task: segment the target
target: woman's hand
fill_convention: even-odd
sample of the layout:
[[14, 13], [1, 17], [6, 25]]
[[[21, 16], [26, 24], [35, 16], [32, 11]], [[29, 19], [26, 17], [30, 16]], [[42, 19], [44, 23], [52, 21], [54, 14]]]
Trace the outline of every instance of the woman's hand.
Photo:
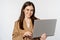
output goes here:
[[32, 37], [32, 33], [28, 31], [24, 33], [23, 37]]
[[44, 34], [41, 35], [40, 40], [46, 40], [47, 36], [45, 32]]

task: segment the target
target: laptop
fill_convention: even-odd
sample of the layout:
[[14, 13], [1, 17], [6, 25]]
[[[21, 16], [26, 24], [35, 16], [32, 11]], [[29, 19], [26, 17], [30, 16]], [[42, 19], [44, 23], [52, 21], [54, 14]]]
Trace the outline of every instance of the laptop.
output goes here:
[[49, 36], [53, 36], [55, 32], [56, 23], [57, 19], [46, 19], [44, 20], [34, 20], [34, 26], [33, 33], [33, 37], [31, 38], [39, 37], [44, 33], [46, 33], [48, 37]]

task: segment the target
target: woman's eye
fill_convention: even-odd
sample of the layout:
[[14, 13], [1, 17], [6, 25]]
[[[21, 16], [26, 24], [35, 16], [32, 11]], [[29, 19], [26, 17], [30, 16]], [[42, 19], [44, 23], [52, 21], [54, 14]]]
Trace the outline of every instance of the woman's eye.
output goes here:
[[26, 10], [29, 11], [29, 9]]
[[32, 9], [31, 11], [33, 11]]

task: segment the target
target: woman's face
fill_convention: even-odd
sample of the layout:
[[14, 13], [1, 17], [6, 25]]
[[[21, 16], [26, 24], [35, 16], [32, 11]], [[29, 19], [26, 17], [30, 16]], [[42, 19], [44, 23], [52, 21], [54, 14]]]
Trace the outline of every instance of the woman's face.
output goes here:
[[25, 16], [26, 17], [30, 18], [32, 16], [33, 12], [33, 6], [31, 5], [26, 7], [25, 7], [24, 11], [23, 9]]

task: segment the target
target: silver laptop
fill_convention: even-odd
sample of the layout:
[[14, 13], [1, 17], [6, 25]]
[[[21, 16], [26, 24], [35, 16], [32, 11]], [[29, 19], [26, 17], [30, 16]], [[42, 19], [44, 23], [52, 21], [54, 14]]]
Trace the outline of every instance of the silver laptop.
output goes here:
[[44, 20], [34, 20], [34, 25], [33, 34], [33, 38], [38, 37], [42, 36], [41, 35], [41, 34], [46, 33], [48, 37], [49, 36], [53, 36], [55, 32], [56, 22], [58, 20], [54, 19], [46, 19]]

